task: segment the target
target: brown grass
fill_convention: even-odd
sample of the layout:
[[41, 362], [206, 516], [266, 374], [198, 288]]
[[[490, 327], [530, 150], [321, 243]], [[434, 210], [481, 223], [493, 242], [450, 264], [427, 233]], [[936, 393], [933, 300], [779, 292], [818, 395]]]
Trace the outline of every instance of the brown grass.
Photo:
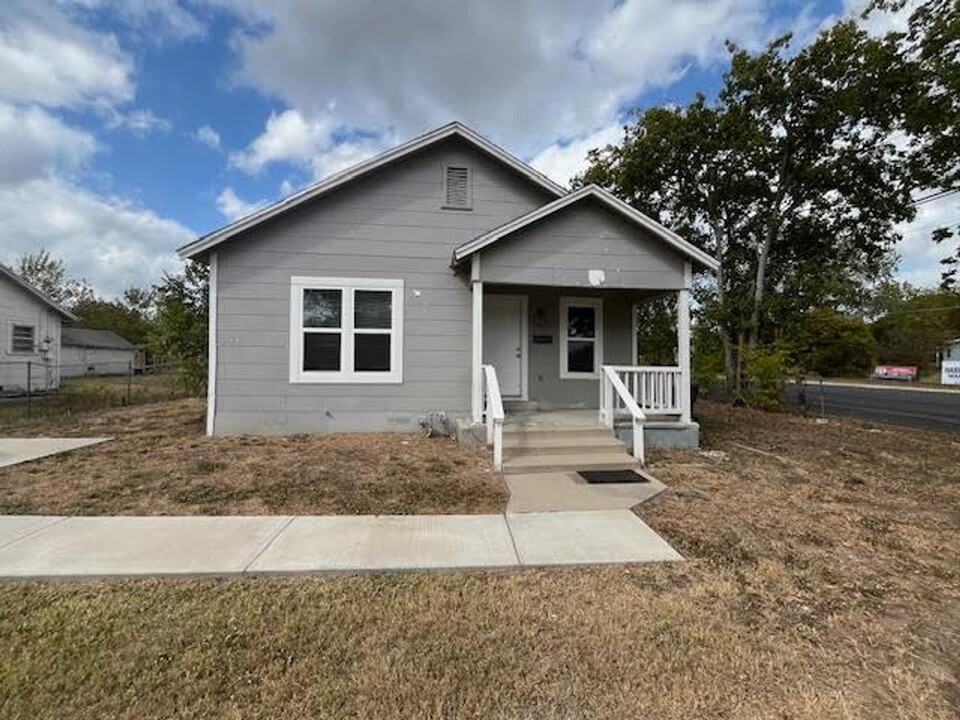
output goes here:
[[109, 515], [340, 514], [482, 513], [502, 511], [508, 495], [501, 475], [494, 471], [487, 453], [457, 445], [453, 440], [392, 433], [213, 438], [203, 436], [203, 402], [196, 400], [182, 400], [87, 414], [73, 418], [1, 427], [3, 433], [79, 436], [113, 436], [112, 442], [0, 470], [0, 513]]
[[801, 648], [810, 659], [806, 673], [816, 680], [817, 691], [843, 694], [852, 707], [868, 708], [867, 716], [926, 718], [957, 717], [960, 707], [960, 436], [904, 429], [846, 420], [818, 424], [815, 420], [707, 403], [702, 408], [705, 453], [662, 453], [653, 460], [650, 471], [672, 488], [653, 502], [635, 508], [639, 515], [686, 555], [693, 557], [711, 578], [733, 575], [740, 623], [760, 636]]
[[672, 490], [637, 511], [690, 559], [682, 564], [520, 572], [77, 583], [13, 583], [0, 585], [0, 718], [195, 717], [481, 717], [724, 719], [796, 718], [939, 720], [957, 717], [960, 704], [960, 437], [840, 421], [822, 425], [796, 417], [739, 410], [706, 403], [701, 406], [706, 453], [655, 453], [652, 469]]

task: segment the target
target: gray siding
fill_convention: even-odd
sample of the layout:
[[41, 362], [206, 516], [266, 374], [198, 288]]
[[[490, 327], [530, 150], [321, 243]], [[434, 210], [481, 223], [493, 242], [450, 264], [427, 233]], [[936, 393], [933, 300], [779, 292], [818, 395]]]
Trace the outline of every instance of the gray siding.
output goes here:
[[[565, 296], [586, 297], [601, 297], [603, 301], [603, 364], [630, 365], [632, 335], [631, 331], [633, 302], [644, 298], [642, 294], [616, 291], [565, 290], [556, 288], [522, 287], [502, 288], [490, 288], [489, 294], [504, 292], [528, 296], [528, 322], [529, 336], [527, 340], [528, 364], [528, 401], [540, 403], [541, 409], [560, 408], [587, 408], [598, 407], [599, 395], [599, 384], [597, 379], [560, 379], [560, 330], [559, 307], [560, 298]], [[535, 335], [552, 337], [549, 344], [534, 343], [531, 338]]]
[[[469, 280], [448, 268], [453, 248], [552, 199], [545, 191], [534, 187], [465, 143], [453, 141], [434, 147], [255, 228], [218, 249], [216, 434], [320, 432], [367, 430], [407, 430], [415, 427], [419, 414], [441, 409], [455, 416], [467, 415], [470, 403], [471, 314]], [[289, 384], [289, 316], [290, 278], [295, 275], [404, 279], [404, 383], [376, 385]], [[463, 163], [473, 169], [473, 210], [442, 210], [444, 165]]]
[[658, 238], [589, 199], [574, 204], [543, 220], [503, 238], [482, 252], [481, 277], [486, 282], [590, 288], [588, 271], [603, 270], [606, 276], [602, 287], [646, 289], [679, 289], [683, 287], [685, 258]]
[[[61, 316], [48, 305], [0, 274], [0, 392], [15, 392], [26, 389], [28, 373], [27, 362], [31, 363], [29, 375], [33, 390], [52, 390], [59, 387], [59, 371]], [[36, 353], [13, 353], [12, 348], [12, 325], [29, 325], [35, 327]], [[49, 344], [43, 344], [44, 339], [50, 339]], [[47, 352], [40, 352], [45, 345]]]

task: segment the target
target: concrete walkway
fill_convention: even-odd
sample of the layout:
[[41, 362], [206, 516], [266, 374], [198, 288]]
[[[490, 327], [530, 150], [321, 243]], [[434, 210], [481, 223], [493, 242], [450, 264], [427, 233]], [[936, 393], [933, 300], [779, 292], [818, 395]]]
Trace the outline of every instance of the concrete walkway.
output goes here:
[[629, 509], [656, 496], [666, 488], [664, 484], [641, 470], [636, 470], [648, 481], [644, 483], [607, 484], [589, 484], [575, 472], [562, 472], [507, 474], [505, 478], [510, 494], [507, 507], [507, 513], [516, 513]]
[[136, 576], [265, 574], [492, 568], [671, 561], [683, 558], [629, 510], [462, 516], [177, 517], [68, 517], [0, 516], [0, 578], [79, 578]]
[[111, 438], [0, 438], [0, 467], [12, 465], [104, 442]]

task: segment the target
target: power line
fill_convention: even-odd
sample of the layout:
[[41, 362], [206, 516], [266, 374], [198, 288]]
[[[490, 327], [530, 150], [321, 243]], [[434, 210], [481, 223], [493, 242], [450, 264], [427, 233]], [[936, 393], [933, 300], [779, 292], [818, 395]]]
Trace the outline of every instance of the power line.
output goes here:
[[939, 200], [955, 194], [960, 193], [960, 187], [959, 187], [938, 191], [929, 195], [918, 198], [912, 202], [912, 205], [916, 206]]

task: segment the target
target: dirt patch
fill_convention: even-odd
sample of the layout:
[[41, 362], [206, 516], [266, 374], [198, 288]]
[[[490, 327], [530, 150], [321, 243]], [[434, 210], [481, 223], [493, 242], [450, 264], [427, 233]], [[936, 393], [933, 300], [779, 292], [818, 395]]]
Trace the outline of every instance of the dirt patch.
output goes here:
[[902, 429], [848, 420], [832, 420], [824, 424], [792, 415], [760, 412], [703, 402], [700, 408], [704, 452], [655, 453], [649, 470], [671, 489], [634, 511], [711, 577], [731, 577], [738, 588], [728, 608], [744, 627], [810, 658], [806, 673], [821, 690], [844, 694], [849, 708], [874, 716], [922, 718], [953, 717], [958, 707], [960, 634], [960, 440], [956, 435]]
[[5, 433], [113, 436], [113, 442], [0, 470], [0, 513], [115, 515], [354, 514], [436, 514], [502, 512], [508, 494], [501, 475], [493, 469], [488, 451], [464, 447], [449, 439], [397, 433], [211, 438], [203, 436], [204, 403], [196, 400], [181, 400], [82, 415], [64, 420], [3, 428]]

